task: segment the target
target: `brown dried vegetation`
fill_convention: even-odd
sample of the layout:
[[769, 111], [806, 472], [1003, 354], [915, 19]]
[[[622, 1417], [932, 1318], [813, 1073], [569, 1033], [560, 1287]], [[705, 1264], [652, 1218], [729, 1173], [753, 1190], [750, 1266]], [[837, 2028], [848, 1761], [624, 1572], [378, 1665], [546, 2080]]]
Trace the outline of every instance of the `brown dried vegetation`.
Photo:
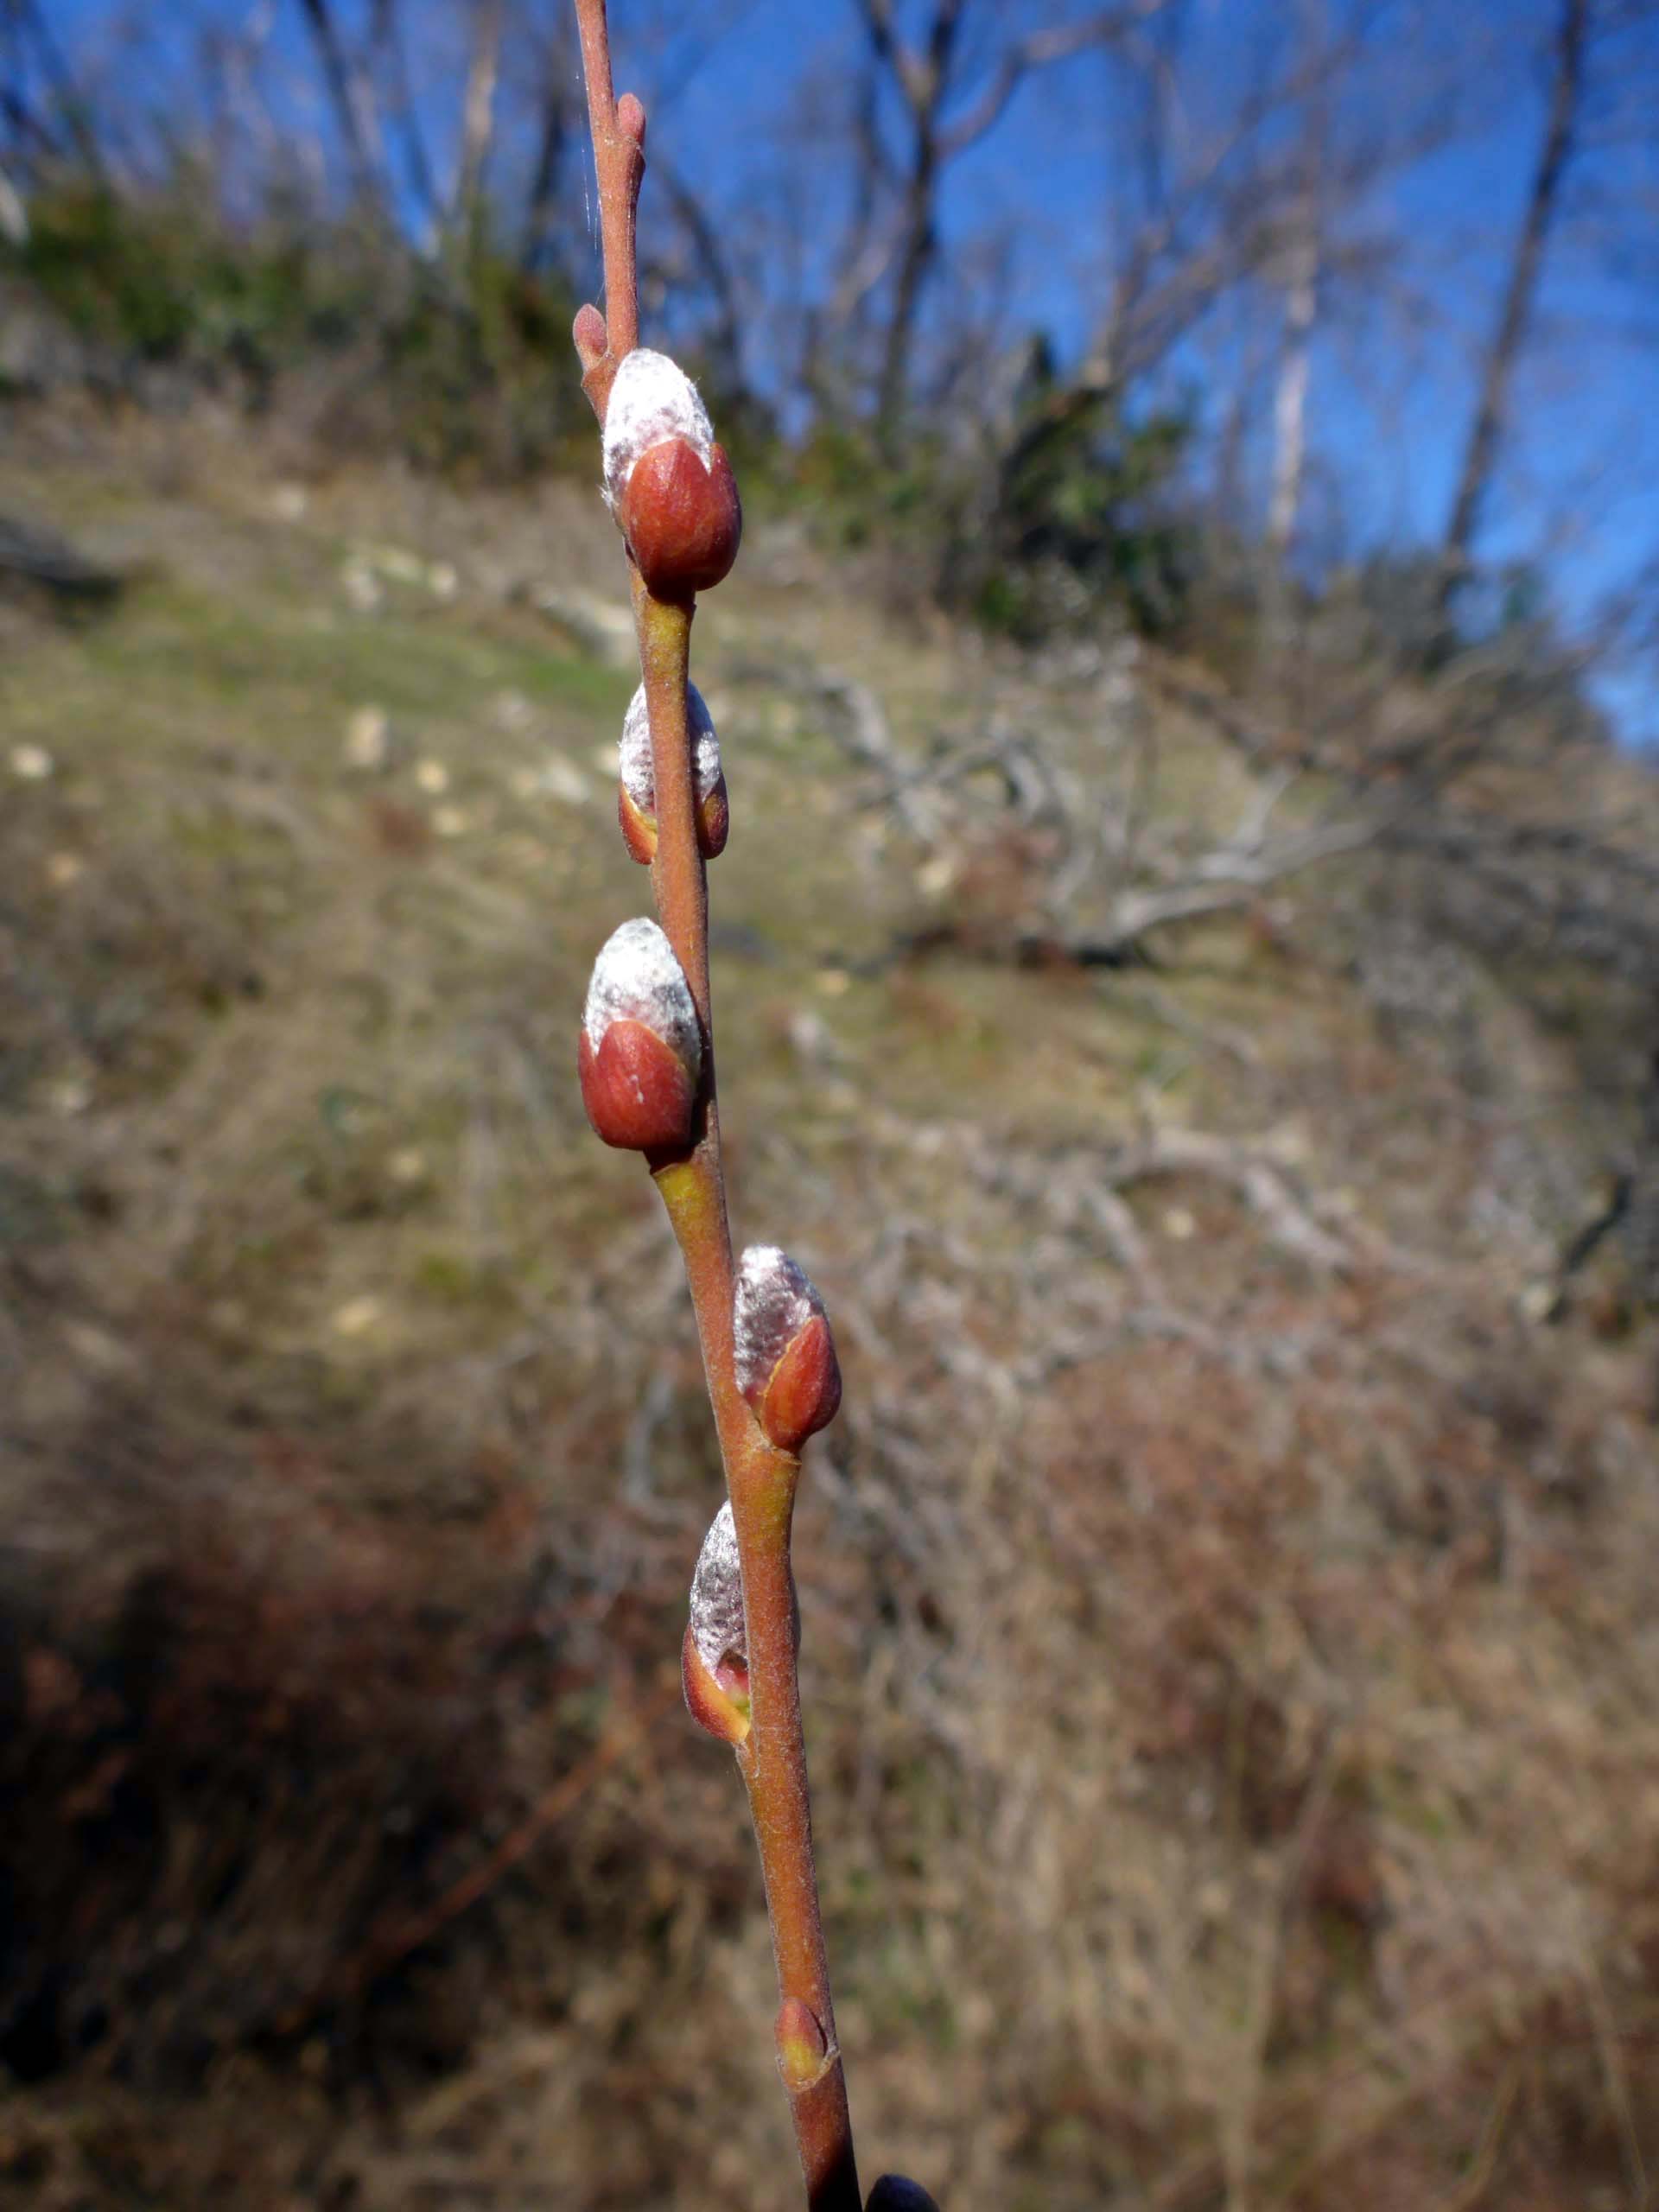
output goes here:
[[[638, 1179], [587, 1145], [565, 1048], [594, 939], [631, 894], [601, 768], [632, 683], [535, 613], [525, 577], [569, 591], [609, 552], [608, 526], [343, 478], [277, 518], [256, 456], [215, 448], [149, 490], [142, 432], [79, 467], [47, 450], [7, 482], [111, 555], [156, 548], [155, 571], [88, 632], [22, 613], [6, 632], [7, 743], [47, 750], [51, 773], [10, 778], [0, 817], [0, 2204], [760, 2208], [791, 2167], [780, 2101], [766, 2094], [766, 1929], [729, 1775], [677, 1705], [684, 1586], [717, 1483], [674, 1257]], [[1593, 2210], [1642, 2203], [1659, 2172], [1659, 1643], [1649, 1589], [1659, 1528], [1651, 1324], [1611, 1243], [1534, 1319], [1635, 1097], [1630, 1008], [1606, 984], [1537, 992], [1476, 950], [1458, 992], [1403, 1014], [1375, 982], [1380, 863], [1356, 857], [1189, 933], [1161, 973], [985, 959], [1050, 861], [1017, 823], [961, 874], [896, 810], [870, 811], [817, 690], [769, 654], [800, 598], [768, 582], [764, 545], [704, 642], [734, 796], [715, 960], [746, 1234], [784, 1216], [836, 1316], [848, 1411], [809, 1457], [802, 1536], [804, 1670], [841, 2021], [872, 2171], [895, 2149], [954, 2206]], [[944, 651], [826, 591], [791, 649], [862, 670], [910, 736], [960, 712]], [[1170, 710], [1150, 817], [1167, 836], [1236, 812], [1237, 755]], [[1106, 708], [1088, 681], [985, 664], [975, 682], [1042, 707], [1065, 772], [1084, 776]], [[422, 549], [341, 595], [387, 540]]]

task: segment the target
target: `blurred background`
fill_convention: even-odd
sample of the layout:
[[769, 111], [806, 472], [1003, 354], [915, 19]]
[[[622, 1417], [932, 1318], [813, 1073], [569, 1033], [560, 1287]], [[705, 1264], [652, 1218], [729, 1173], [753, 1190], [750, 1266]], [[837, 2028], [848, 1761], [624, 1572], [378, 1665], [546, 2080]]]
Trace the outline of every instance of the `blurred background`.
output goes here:
[[[645, 333], [699, 374], [744, 485], [746, 552], [698, 620], [696, 670], [722, 734], [734, 832], [714, 873], [715, 980], [738, 1236], [786, 1243], [823, 1288], [842, 1348], [846, 1410], [810, 1452], [798, 1535], [805, 1692], [839, 2022], [866, 2169], [915, 2171], [953, 2212], [1635, 2211], [1659, 2202], [1659, 8], [1631, 0], [615, 0], [618, 75], [652, 113], [642, 226]], [[761, 2209], [795, 2201], [758, 1877], [737, 1779], [678, 1705], [685, 1586], [720, 1484], [679, 1267], [646, 1177], [585, 1130], [572, 1046], [593, 951], [648, 895], [614, 832], [614, 741], [635, 678], [622, 567], [566, 334], [599, 273], [575, 25], [563, 0], [0, 0], [0, 2206]]]

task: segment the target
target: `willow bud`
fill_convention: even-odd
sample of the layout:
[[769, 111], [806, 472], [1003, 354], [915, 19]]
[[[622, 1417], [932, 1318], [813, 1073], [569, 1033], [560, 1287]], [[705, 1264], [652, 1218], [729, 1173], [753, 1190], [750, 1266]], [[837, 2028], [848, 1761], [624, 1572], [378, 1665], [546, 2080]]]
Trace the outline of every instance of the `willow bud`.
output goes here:
[[700, 1727], [717, 1739], [736, 1746], [747, 1739], [752, 1725], [746, 1670], [729, 1666], [717, 1671], [709, 1668], [698, 1649], [692, 1630], [687, 1626], [682, 1649], [682, 1688], [688, 1712]]
[[623, 924], [605, 944], [595, 963], [587, 997], [579, 1048], [579, 1074], [583, 1101], [591, 1126], [605, 1143], [620, 1148], [650, 1151], [678, 1148], [690, 1142], [702, 1065], [702, 1040], [696, 1010], [679, 963], [659, 925], [643, 918]]
[[747, 1633], [741, 1576], [733, 1512], [729, 1500], [723, 1503], [710, 1526], [699, 1554], [690, 1595], [690, 1618], [683, 1645], [682, 1669], [685, 1702], [693, 1718], [709, 1733], [734, 1745], [746, 1739], [750, 1727]]
[[[645, 688], [635, 692], [626, 717], [619, 747], [619, 819], [626, 847], [635, 860], [647, 866], [655, 857], [658, 838], [653, 760]], [[696, 823], [698, 844], [705, 857], [716, 858], [725, 847], [729, 826], [729, 807], [716, 733], [705, 702], [695, 685], [687, 683], [687, 715], [691, 742]]]
[[604, 458], [607, 497], [648, 588], [658, 598], [684, 598], [720, 583], [735, 561], [741, 534], [741, 510], [735, 482], [725, 451], [715, 442], [709, 417], [694, 386], [671, 359], [651, 349], [635, 348], [619, 365], [606, 410]]
[[784, 1999], [776, 2017], [774, 2031], [779, 2070], [786, 2088], [796, 2094], [813, 2087], [823, 2076], [831, 2059], [822, 2024], [804, 2000], [793, 1996]]
[[804, 1271], [778, 1247], [755, 1246], [744, 1251], [736, 1278], [734, 1318], [736, 1379], [770, 1443], [781, 1451], [797, 1454], [807, 1438], [832, 1421], [841, 1401], [841, 1377], [833, 1338], [821, 1298]]

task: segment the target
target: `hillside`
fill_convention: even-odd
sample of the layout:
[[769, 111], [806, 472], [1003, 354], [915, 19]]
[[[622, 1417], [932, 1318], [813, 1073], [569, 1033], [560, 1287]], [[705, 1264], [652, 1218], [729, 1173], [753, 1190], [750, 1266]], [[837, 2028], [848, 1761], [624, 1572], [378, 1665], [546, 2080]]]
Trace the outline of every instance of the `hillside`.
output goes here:
[[[1643, 1041], [1611, 986], [1522, 969], [1441, 932], [1383, 853], [1351, 849], [1119, 947], [1141, 858], [1235, 842], [1266, 787], [1191, 673], [1121, 644], [1024, 661], [916, 614], [763, 514], [732, 584], [698, 616], [696, 669], [722, 735], [734, 831], [712, 875], [723, 1099], [740, 1237], [786, 1239], [823, 1287], [842, 1341], [846, 1411], [810, 1453], [797, 1545], [821, 1862], [855, 2116], [868, 2172], [902, 2164], [956, 2212], [1455, 2208], [1584, 2212], [1645, 2203], [1659, 2171], [1658, 1396], [1645, 1287], [1615, 1236], [1562, 1271], [1637, 1137]], [[685, 1585], [719, 1483], [677, 1259], [644, 1173], [588, 1135], [573, 1075], [576, 1014], [594, 949], [647, 895], [614, 830], [613, 743], [631, 689], [615, 537], [588, 486], [472, 496], [366, 467], [308, 482], [277, 446], [204, 420], [17, 428], [0, 460], [0, 514], [55, 530], [125, 584], [108, 605], [16, 585], [0, 595], [0, 2203], [44, 2208], [772, 2208], [793, 2159], [770, 2068], [767, 1942], [740, 1789], [677, 1699]], [[1316, 827], [1313, 792], [1273, 790], [1293, 836]]]

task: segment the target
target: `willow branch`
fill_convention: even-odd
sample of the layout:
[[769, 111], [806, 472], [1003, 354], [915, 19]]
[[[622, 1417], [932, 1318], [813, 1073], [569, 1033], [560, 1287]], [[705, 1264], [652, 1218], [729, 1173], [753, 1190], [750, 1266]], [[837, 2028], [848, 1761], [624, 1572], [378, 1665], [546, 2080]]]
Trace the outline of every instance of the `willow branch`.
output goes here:
[[[662, 929], [685, 977], [702, 1037], [698, 1096], [690, 1144], [648, 1158], [683, 1256], [731, 1504], [742, 1580], [750, 1697], [749, 1728], [736, 1748], [759, 1845], [779, 1988], [779, 2051], [811, 2212], [859, 2212], [860, 2200], [844, 2081], [836, 2037], [815, 1868], [796, 1662], [796, 1625], [789, 1538], [800, 1463], [769, 1442], [739, 1388], [734, 1331], [734, 1266], [721, 1152], [708, 947], [707, 888], [687, 699], [692, 600], [654, 596], [635, 562], [631, 583], [650, 731], [657, 845], [651, 868]], [[644, 165], [645, 113], [637, 99], [613, 99], [604, 0], [576, 0], [601, 200], [607, 315], [584, 308], [574, 332], [588, 395], [603, 424], [618, 367], [639, 340], [634, 218]]]

